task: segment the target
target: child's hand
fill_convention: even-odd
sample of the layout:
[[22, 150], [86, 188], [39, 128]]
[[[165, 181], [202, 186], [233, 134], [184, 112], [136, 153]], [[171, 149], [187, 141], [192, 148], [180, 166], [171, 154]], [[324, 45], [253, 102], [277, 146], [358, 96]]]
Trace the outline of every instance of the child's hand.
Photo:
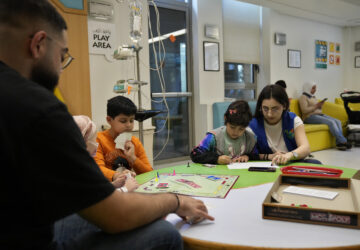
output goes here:
[[231, 159], [230, 157], [226, 155], [221, 155], [223, 156], [219, 156], [218, 159], [218, 164], [223, 165], [229, 164], [231, 163]]
[[128, 178], [128, 180], [127, 178], [124, 186], [127, 188], [128, 192], [132, 192], [133, 191], [139, 187], [139, 185], [135, 179], [133, 178]]
[[128, 161], [130, 161], [130, 163], [134, 163], [136, 159], [134, 144], [130, 141], [127, 141], [125, 144], [124, 148], [124, 153]]
[[249, 158], [247, 155], [243, 155], [238, 157], [237, 157], [233, 159], [232, 158], [232, 162], [246, 162], [250, 159]]
[[122, 187], [125, 183], [126, 179], [126, 175], [121, 173], [122, 174], [117, 175], [114, 179], [113, 177], [114, 181], [112, 183], [115, 188], [117, 188]]
[[122, 173], [126, 175], [126, 174], [130, 173], [133, 178], [134, 178], [136, 177], [136, 173], [133, 171], [127, 170], [127, 169], [122, 172]]

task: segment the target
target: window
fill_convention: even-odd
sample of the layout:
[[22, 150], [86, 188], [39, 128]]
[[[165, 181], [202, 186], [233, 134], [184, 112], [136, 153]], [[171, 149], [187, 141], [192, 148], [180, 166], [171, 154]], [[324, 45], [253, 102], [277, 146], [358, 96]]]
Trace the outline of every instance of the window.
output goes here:
[[[188, 28], [188, 5], [181, 7], [169, 3], [176, 0], [167, 2], [164, 8], [157, 0], [160, 22], [160, 32], [162, 35], [167, 34], [173, 34], [176, 39], [172, 40], [168, 38], [162, 40], [166, 51], [166, 55], [165, 62], [162, 67], [163, 72], [162, 76], [165, 82], [164, 91], [162, 93], [162, 86], [160, 81], [158, 71], [150, 70], [150, 85], [152, 96], [152, 109], [166, 112], [152, 118], [153, 124], [156, 128], [154, 136], [153, 152], [156, 163], [169, 161], [189, 159], [190, 143], [192, 130], [191, 123], [191, 92], [189, 92], [188, 69], [189, 62], [188, 45], [189, 39]], [[157, 25], [157, 19], [155, 7], [150, 4], [149, 11], [151, 25], [155, 38], [159, 36], [156, 29]], [[155, 46], [155, 50], [159, 52], [159, 43], [153, 43], [149, 41], [149, 46], [150, 64], [151, 68], [156, 68], [156, 55], [153, 50], [153, 45]], [[167, 108], [162, 98], [166, 98], [169, 111], [169, 118], [166, 113]], [[149, 29], [149, 39], [151, 38]]]
[[237, 63], [229, 62], [225, 62], [224, 68], [225, 76], [225, 99], [232, 100], [237, 99], [241, 99], [249, 101], [256, 99], [256, 70], [258, 66], [255, 64]]

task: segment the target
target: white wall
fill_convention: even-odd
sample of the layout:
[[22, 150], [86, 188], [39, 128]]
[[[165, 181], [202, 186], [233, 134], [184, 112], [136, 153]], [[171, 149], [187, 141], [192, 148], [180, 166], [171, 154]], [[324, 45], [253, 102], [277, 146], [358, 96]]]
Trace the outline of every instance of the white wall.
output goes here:
[[[343, 28], [335, 26], [320, 23], [303, 19], [280, 14], [274, 11], [270, 11], [269, 20], [262, 20], [265, 22], [270, 22], [270, 38], [273, 38], [275, 32], [281, 32], [286, 34], [286, 46], [280, 46], [276, 45], [272, 42], [270, 48], [270, 62], [271, 68], [270, 79], [270, 83], [273, 83], [280, 79], [285, 80], [288, 86], [287, 91], [290, 97], [297, 98], [302, 92], [302, 87], [303, 83], [310, 80], [317, 82], [318, 91], [316, 94], [318, 98], [329, 98], [329, 101], [334, 101], [334, 97], [339, 97], [339, 93], [343, 91], [344, 73], [344, 49], [349, 45], [344, 43], [344, 33]], [[323, 40], [329, 42], [340, 43], [341, 47], [341, 65], [328, 65], [328, 69], [315, 69], [315, 40]], [[288, 68], [287, 63], [287, 49], [301, 50], [301, 69]]]
[[259, 48], [260, 42], [260, 6], [255, 5], [233, 0], [223, 0], [223, 22], [224, 52], [224, 61], [235, 62], [240, 62], [258, 64], [260, 63], [260, 52]]
[[345, 51], [346, 55], [345, 68], [345, 75], [344, 88], [351, 90], [360, 91], [360, 68], [355, 68], [354, 65], [355, 56], [360, 56], [360, 51], [355, 51], [355, 42], [359, 42], [360, 40], [360, 26], [358, 27], [350, 27], [345, 29], [345, 38], [347, 41], [348, 46], [347, 47]]
[[[135, 79], [134, 60], [136, 59], [109, 62], [103, 55], [96, 55], [90, 54], [90, 80], [92, 107], [92, 118], [99, 128], [102, 124], [106, 124], [106, 108], [107, 100], [119, 94], [113, 93], [113, 87], [117, 80], [124, 79]], [[130, 10], [126, 0], [121, 5], [114, 0], [108, 0], [106, 1], [114, 4], [114, 19], [110, 22], [115, 24], [117, 32], [116, 37], [117, 45], [129, 44], [133, 44], [129, 36], [130, 25], [129, 16]], [[143, 7], [142, 30], [143, 35], [140, 44], [143, 48], [140, 52], [140, 79], [149, 83], [150, 79], [150, 75], [148, 67], [149, 63], [148, 33], [146, 0], [142, 0]], [[142, 88], [143, 95], [142, 102], [143, 109], [148, 109], [151, 107], [150, 98], [150, 85], [148, 84]], [[132, 93], [124, 96], [131, 98], [138, 107], [138, 102], [137, 93]], [[149, 119], [144, 122], [144, 128], [152, 127]], [[135, 124], [135, 129], [137, 129], [137, 124]], [[93, 20], [89, 16], [89, 20]]]
[[[210, 129], [212, 129], [212, 103], [224, 100], [224, 84], [223, 61], [222, 14], [222, 1], [216, 0], [192, 0], [192, 21], [193, 51], [193, 74], [194, 78], [193, 89], [194, 113], [195, 143], [196, 144], [204, 137], [206, 132]], [[220, 54], [220, 71], [204, 71], [203, 58], [203, 41], [214, 41], [219, 42]], [[204, 28], [205, 24], [209, 24], [219, 26], [220, 34], [219, 40], [210, 39], [204, 37]]]
[[[113, 87], [117, 80], [124, 79], [135, 79], [136, 73], [134, 67], [135, 59], [121, 61], [107, 60], [104, 55], [98, 55], [90, 54], [90, 84], [91, 92], [92, 114], [92, 118], [100, 131], [102, 125], [107, 124], [106, 119], [106, 110], [107, 100], [117, 95], [119, 95], [113, 92]], [[130, 11], [127, 0], [120, 4], [113, 0], [105, 0], [114, 4], [114, 19], [109, 23], [114, 23], [117, 31], [116, 38], [117, 41], [116, 46], [127, 44], [131, 45], [133, 44], [129, 36], [130, 24], [129, 18]], [[142, 21], [142, 39], [139, 44], [143, 47], [140, 53], [140, 80], [150, 83], [149, 58], [148, 33], [147, 13], [146, 0], [141, 0], [143, 6], [142, 11], [143, 16]], [[144, 132], [144, 147], [151, 164], [153, 157], [153, 128], [151, 124], [151, 118], [143, 122]], [[150, 86], [149, 84], [142, 87], [142, 109], [151, 109]], [[138, 97], [137, 93], [133, 92], [128, 95], [123, 95], [129, 98], [138, 106]], [[138, 123], [135, 122], [134, 131], [138, 129]], [[139, 133], [134, 133], [137, 137]], [[93, 20], [89, 16], [89, 20]]]
[[[360, 41], [360, 28], [345, 28], [281, 14], [273, 10], [235, 0], [223, 0], [224, 38], [224, 59], [236, 61], [253, 62], [256, 55], [257, 50], [260, 66], [260, 72], [258, 76], [258, 93], [266, 84], [273, 83], [280, 79], [286, 80], [288, 87], [288, 93], [290, 97], [297, 98], [302, 92], [302, 86], [305, 81], [311, 80], [318, 82], [318, 90], [317, 95], [319, 98], [328, 97], [330, 102], [334, 100], [344, 88], [353, 89], [359, 89], [360, 73], [360, 69], [354, 69], [354, 56], [360, 54], [360, 52], [354, 52], [354, 45], [355, 41]], [[328, 65], [328, 69], [315, 69], [315, 40], [324, 40], [328, 42], [337, 42], [341, 44], [341, 65]], [[292, 49], [301, 50], [301, 69], [288, 68], [287, 63], [287, 49]], [[274, 32], [281, 32], [286, 34], [288, 43], [284, 46], [278, 46], [274, 44]], [[257, 22], [258, 18], [262, 20]]]

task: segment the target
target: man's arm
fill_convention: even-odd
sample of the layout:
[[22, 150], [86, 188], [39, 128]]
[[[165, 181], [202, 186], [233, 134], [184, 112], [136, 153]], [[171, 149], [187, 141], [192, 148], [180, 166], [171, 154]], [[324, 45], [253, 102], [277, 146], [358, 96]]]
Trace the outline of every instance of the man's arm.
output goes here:
[[118, 191], [114, 191], [112, 194], [103, 200], [79, 212], [80, 215], [85, 219], [93, 223], [106, 232], [111, 233], [116, 233], [131, 230], [163, 217], [170, 213], [175, 212], [180, 216], [184, 216], [199, 217], [211, 220], [215, 219], [208, 214], [206, 207], [202, 201], [194, 199], [190, 197], [179, 195], [179, 205], [175, 194], [159, 194], [153, 195], [134, 193], [122, 193]]

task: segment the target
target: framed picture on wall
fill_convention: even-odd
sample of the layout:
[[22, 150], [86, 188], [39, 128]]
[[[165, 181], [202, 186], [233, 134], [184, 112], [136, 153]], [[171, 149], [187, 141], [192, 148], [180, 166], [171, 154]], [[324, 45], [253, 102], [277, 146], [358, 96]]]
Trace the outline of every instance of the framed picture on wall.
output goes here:
[[219, 49], [219, 43], [217, 42], [206, 42], [206, 40], [203, 44], [204, 60], [204, 71], [220, 71]]
[[360, 68], [360, 56], [355, 56], [355, 68]]
[[289, 49], [288, 52], [288, 67], [291, 68], [301, 68], [301, 51], [299, 50], [293, 50]]

